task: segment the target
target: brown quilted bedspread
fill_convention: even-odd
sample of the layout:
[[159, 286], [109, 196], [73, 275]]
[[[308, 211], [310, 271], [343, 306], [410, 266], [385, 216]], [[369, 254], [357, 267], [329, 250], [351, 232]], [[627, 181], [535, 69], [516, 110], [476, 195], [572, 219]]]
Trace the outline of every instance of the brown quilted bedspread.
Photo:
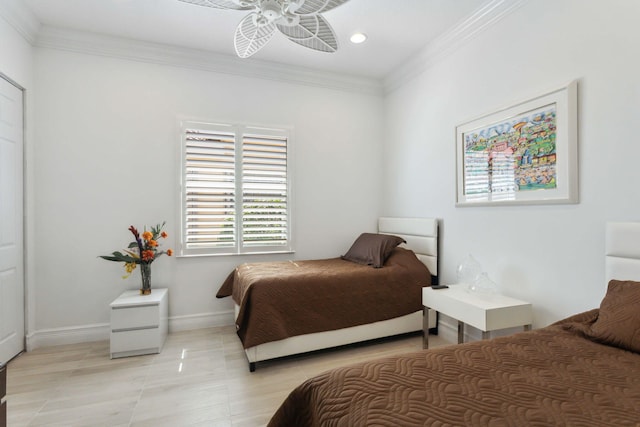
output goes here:
[[293, 391], [270, 421], [269, 427], [288, 426], [520, 426], [640, 426], [640, 354], [596, 343], [586, 338], [580, 331], [598, 316], [595, 310], [542, 329], [502, 338], [428, 350], [335, 369], [308, 380]]
[[396, 248], [382, 268], [373, 268], [337, 258], [324, 260], [254, 263], [241, 265], [232, 272], [216, 294], [218, 298], [231, 295], [240, 308], [236, 323], [244, 348], [249, 348], [263, 343], [280, 340], [288, 337], [360, 325], [402, 316], [422, 309], [421, 302], [421, 288], [430, 283], [431, 277], [425, 265], [419, 261], [413, 252], [402, 248]]

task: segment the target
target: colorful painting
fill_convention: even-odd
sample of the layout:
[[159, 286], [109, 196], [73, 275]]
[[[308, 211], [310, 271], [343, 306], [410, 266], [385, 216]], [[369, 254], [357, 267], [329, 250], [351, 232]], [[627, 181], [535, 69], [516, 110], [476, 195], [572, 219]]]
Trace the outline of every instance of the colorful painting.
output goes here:
[[556, 105], [549, 105], [522, 114], [516, 117], [464, 133], [465, 181], [464, 191], [467, 196], [477, 194], [494, 193], [507, 195], [513, 192], [556, 188], [557, 183], [556, 122]]
[[456, 126], [456, 206], [481, 206], [511, 204], [578, 203], [577, 108], [577, 81], [572, 81], [568, 85], [467, 121]]

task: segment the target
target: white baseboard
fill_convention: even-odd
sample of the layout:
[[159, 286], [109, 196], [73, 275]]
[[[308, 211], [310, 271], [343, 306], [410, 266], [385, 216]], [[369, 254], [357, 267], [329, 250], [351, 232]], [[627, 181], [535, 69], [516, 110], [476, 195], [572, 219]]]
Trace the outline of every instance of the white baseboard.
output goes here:
[[[439, 319], [439, 335], [445, 340], [452, 343], [458, 343], [458, 322], [453, 318], [440, 314]], [[482, 340], [482, 331], [468, 325], [465, 325], [464, 336], [464, 342], [469, 342]], [[490, 332], [490, 338], [508, 335], [522, 331], [521, 326], [516, 328], [511, 328]]]
[[87, 342], [108, 340], [110, 332], [110, 324], [97, 324], [72, 327], [49, 329], [44, 329], [33, 332], [27, 335], [26, 340], [27, 351], [32, 351], [38, 348]]
[[[110, 323], [100, 324], [86, 325], [71, 327], [46, 329], [38, 330], [28, 334], [26, 338], [26, 347], [27, 351], [32, 351], [38, 348], [98, 341], [110, 340]], [[223, 312], [217, 313], [204, 313], [192, 315], [176, 316], [169, 318], [169, 331], [174, 332], [213, 327], [234, 325], [234, 315], [233, 310]]]
[[[452, 343], [458, 343], [458, 322], [453, 318], [440, 314], [439, 321], [439, 335], [445, 340]], [[477, 329], [466, 325], [464, 333], [464, 342], [468, 342], [480, 340], [482, 339], [482, 333]]]
[[234, 325], [234, 314], [233, 310], [228, 310], [228, 311], [216, 313], [204, 313], [192, 315], [176, 316], [169, 318], [169, 331], [173, 332], [214, 327]]
[[445, 318], [440, 314], [439, 318], [438, 327], [438, 335], [445, 341], [452, 343], [457, 343], [457, 322], [449, 318]]
[[[38, 330], [27, 335], [26, 340], [27, 351], [33, 351], [37, 348], [109, 340], [110, 334], [110, 323]], [[234, 313], [232, 309], [224, 312], [212, 313], [203, 313], [191, 315], [169, 317], [169, 331], [174, 332], [232, 325], [234, 324]], [[440, 315], [439, 322], [439, 335], [446, 341], [457, 344], [457, 321], [444, 315]], [[482, 333], [475, 328], [465, 327], [465, 342], [473, 341], [482, 339]], [[513, 331], [505, 331], [502, 333], [515, 332]], [[495, 335], [503, 335], [499, 333]]]

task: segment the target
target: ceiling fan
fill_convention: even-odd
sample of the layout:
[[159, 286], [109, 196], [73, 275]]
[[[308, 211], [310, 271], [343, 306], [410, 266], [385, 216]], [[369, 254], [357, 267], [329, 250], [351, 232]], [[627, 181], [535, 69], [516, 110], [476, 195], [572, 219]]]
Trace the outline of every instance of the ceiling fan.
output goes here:
[[292, 41], [305, 47], [319, 51], [333, 53], [338, 49], [337, 39], [330, 24], [319, 14], [341, 5], [349, 0], [179, 0], [187, 3], [214, 8], [253, 11], [242, 20], [235, 31], [235, 37], [234, 44], [237, 55], [241, 58], [248, 58], [260, 50], [270, 40], [276, 29]]

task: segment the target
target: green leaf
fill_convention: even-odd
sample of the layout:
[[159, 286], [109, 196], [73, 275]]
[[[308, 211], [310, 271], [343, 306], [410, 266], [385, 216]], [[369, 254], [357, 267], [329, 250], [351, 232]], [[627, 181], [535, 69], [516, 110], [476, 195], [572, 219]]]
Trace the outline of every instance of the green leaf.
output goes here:
[[122, 260], [116, 257], [110, 256], [100, 256], [98, 257], [102, 258], [106, 260], [113, 261], [122, 261]]
[[140, 261], [139, 260], [128, 255], [126, 255], [118, 251], [112, 252], [112, 256], [99, 256], [102, 258], [106, 260], [120, 262], [137, 263]]

